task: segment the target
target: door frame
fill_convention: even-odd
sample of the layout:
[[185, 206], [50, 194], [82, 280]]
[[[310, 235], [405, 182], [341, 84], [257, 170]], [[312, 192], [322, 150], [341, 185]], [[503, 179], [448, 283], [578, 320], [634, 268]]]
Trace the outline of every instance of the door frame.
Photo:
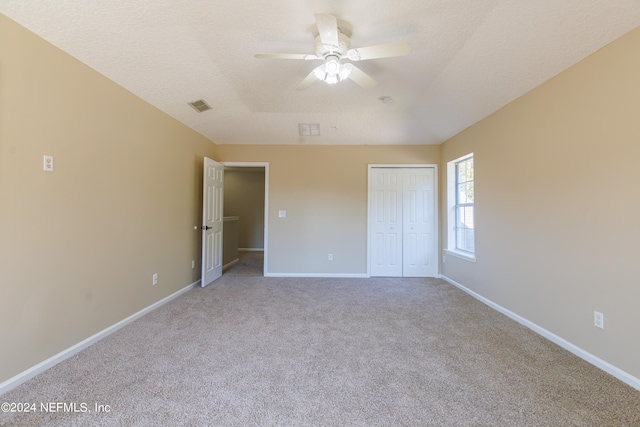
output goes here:
[[434, 168], [434, 197], [435, 201], [434, 206], [434, 220], [435, 226], [434, 235], [436, 254], [436, 270], [435, 277], [440, 277], [440, 264], [439, 260], [440, 250], [440, 241], [439, 230], [440, 226], [439, 219], [439, 211], [440, 207], [439, 198], [439, 177], [437, 164], [368, 164], [367, 175], [367, 249], [367, 260], [366, 273], [367, 277], [371, 277], [371, 216], [372, 218], [371, 206], [372, 169], [383, 168]]
[[248, 168], [255, 167], [264, 167], [265, 181], [264, 192], [265, 190], [264, 205], [264, 228], [263, 232], [264, 244], [263, 276], [267, 276], [268, 272], [268, 216], [269, 208], [268, 210], [269, 200], [269, 162], [221, 162], [224, 166], [241, 168], [244, 167]]

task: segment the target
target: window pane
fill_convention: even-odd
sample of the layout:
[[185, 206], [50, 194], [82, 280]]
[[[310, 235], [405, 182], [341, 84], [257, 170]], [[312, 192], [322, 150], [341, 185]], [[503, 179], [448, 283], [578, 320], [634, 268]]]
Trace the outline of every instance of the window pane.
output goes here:
[[474, 253], [475, 248], [474, 231], [474, 177], [473, 156], [459, 162], [455, 166], [456, 180], [455, 185], [456, 195], [455, 205], [456, 220], [455, 231], [456, 249], [472, 253]]
[[474, 252], [475, 245], [474, 238], [474, 214], [473, 216], [474, 206], [461, 206], [456, 208], [457, 213], [456, 234], [456, 248], [468, 252]]
[[458, 197], [457, 198], [457, 204], [473, 203], [473, 182], [466, 182], [458, 184], [457, 193]]
[[474, 183], [475, 182], [471, 181], [466, 183], [465, 194], [469, 203], [473, 203], [474, 201]]
[[457, 164], [457, 182], [460, 183], [465, 181], [464, 176], [465, 178], [466, 172], [466, 162], [464, 161]]
[[457, 182], [462, 183], [470, 181], [473, 181], [474, 177], [473, 168], [473, 157], [465, 160], [458, 163], [456, 167], [457, 169], [456, 173], [457, 177]]

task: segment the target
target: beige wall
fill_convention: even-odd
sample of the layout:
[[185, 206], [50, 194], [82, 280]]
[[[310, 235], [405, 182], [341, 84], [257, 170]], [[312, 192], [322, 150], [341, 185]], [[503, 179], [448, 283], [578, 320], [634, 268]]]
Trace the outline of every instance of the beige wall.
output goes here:
[[238, 261], [239, 257], [238, 247], [239, 223], [237, 218], [229, 217], [224, 219], [223, 228], [223, 268], [234, 261]]
[[[199, 233], [192, 228], [200, 222], [202, 156], [215, 157], [215, 146], [203, 137], [182, 125], [97, 73], [0, 15], [0, 293], [0, 383], [198, 280], [199, 268], [191, 269], [191, 261], [199, 257]], [[42, 172], [44, 154], [55, 156], [55, 172]], [[152, 273], [159, 273], [159, 285], [151, 286]]]
[[[273, 146], [251, 145], [217, 145], [217, 160], [224, 162], [230, 161], [247, 162], [269, 162], [269, 176], [268, 272], [275, 274], [335, 274], [340, 275], [365, 274], [367, 270], [367, 165], [373, 163], [439, 163], [440, 146]], [[287, 218], [278, 218], [278, 210], [287, 210]], [[328, 253], [334, 253], [334, 261], [328, 261]]]
[[224, 184], [224, 216], [239, 216], [238, 225], [238, 247], [245, 249], [264, 249], [264, 219], [265, 197], [265, 168], [236, 168], [234, 169], [225, 169]]
[[[373, 163], [441, 163], [472, 151], [475, 155], [477, 212], [477, 263], [470, 263], [447, 255], [443, 274], [633, 375], [640, 378], [640, 310], [636, 309], [640, 296], [640, 265], [634, 260], [640, 235], [635, 213], [640, 207], [633, 171], [640, 154], [640, 82], [640, 30], [636, 30], [440, 146], [215, 146], [209, 141], [0, 15], [0, 292], [0, 343], [5, 351], [0, 352], [0, 383], [199, 279], [199, 268], [191, 269], [191, 259], [199, 260], [199, 233], [192, 228], [200, 222], [202, 157], [207, 156], [220, 161], [270, 162], [268, 272], [276, 274], [364, 274], [366, 270], [367, 220], [367, 165]], [[42, 172], [42, 155], [55, 155], [55, 173]], [[593, 310], [605, 312], [605, 331], [592, 327]], [[160, 284], [151, 287], [151, 274], [159, 272]], [[445, 208], [441, 216], [443, 235], [447, 231]], [[278, 218], [278, 210], [287, 210], [287, 218]], [[335, 261], [328, 262], [327, 253], [334, 253]]]
[[[637, 172], [640, 155], [640, 29], [637, 29], [442, 145], [442, 172], [447, 162], [469, 152], [474, 152], [476, 184], [476, 239], [477, 261], [473, 264], [447, 255], [442, 274], [638, 378], [640, 373], [640, 264], [637, 259], [640, 237], [639, 218], [640, 202]], [[593, 310], [604, 312], [605, 330], [593, 327]], [[446, 219], [441, 229], [446, 233]]]

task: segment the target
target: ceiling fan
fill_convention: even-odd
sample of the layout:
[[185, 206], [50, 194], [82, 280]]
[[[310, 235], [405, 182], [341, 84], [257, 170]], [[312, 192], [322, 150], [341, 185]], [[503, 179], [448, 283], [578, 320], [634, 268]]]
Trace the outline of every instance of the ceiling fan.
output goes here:
[[299, 90], [306, 89], [317, 80], [321, 80], [329, 84], [334, 84], [344, 80], [350, 79], [363, 88], [368, 89], [374, 87], [379, 83], [370, 76], [351, 63], [340, 62], [343, 58], [352, 61], [358, 61], [407, 55], [411, 49], [410, 45], [406, 42], [395, 42], [359, 48], [351, 48], [349, 37], [342, 33], [338, 27], [336, 17], [328, 14], [315, 14], [316, 23], [319, 33], [315, 40], [314, 46], [315, 54], [264, 53], [255, 55], [256, 58], [265, 59], [285, 59], [324, 60], [323, 64], [315, 68], [295, 89]]

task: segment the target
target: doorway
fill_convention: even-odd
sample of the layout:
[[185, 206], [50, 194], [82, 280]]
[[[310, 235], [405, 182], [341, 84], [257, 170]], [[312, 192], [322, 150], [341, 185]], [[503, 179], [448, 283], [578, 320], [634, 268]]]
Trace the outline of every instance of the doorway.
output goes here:
[[368, 216], [369, 220], [368, 259], [369, 276], [381, 277], [437, 277], [437, 165], [369, 165], [369, 199]]
[[225, 236], [225, 253], [227, 257], [223, 274], [266, 275], [268, 271], [268, 208], [269, 166], [268, 162], [223, 162], [225, 169], [224, 198]]

